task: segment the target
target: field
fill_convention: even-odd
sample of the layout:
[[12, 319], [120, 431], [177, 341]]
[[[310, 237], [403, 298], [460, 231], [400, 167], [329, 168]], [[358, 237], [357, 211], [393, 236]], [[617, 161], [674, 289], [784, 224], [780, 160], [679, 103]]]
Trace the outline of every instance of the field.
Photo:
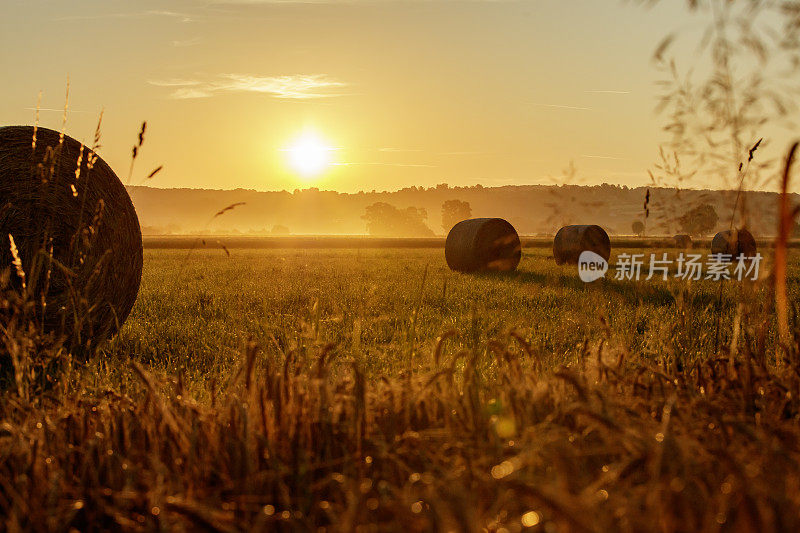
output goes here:
[[[614, 341], [658, 363], [668, 342], [687, 361], [714, 353], [719, 283], [645, 280], [647, 269], [639, 282], [609, 279], [589, 285], [579, 281], [575, 267], [556, 266], [547, 248], [528, 248], [519, 269], [511, 274], [461, 275], [448, 270], [441, 249], [285, 249], [269, 250], [232, 249], [230, 257], [222, 250], [147, 249], [142, 289], [132, 315], [111, 353], [124, 362], [132, 357], [167, 375], [180, 375], [200, 394], [212, 380], [221, 385], [241, 361], [241, 354], [248, 340], [258, 344], [261, 356], [273, 363], [283, 360], [288, 352], [311, 354], [329, 344], [334, 362], [355, 361], [370, 377], [393, 376], [404, 370], [418, 370], [430, 364], [437, 337], [452, 331], [440, 357], [447, 357], [460, 351], [485, 352], [488, 340], [507, 338], [510, 331], [519, 335], [536, 355], [537, 363], [548, 369], [576, 362], [585, 350], [584, 342], [601, 338], [608, 329]], [[729, 282], [723, 291], [721, 343], [727, 342], [741, 286]], [[622, 249], [628, 253], [643, 253], [642, 249]], [[668, 253], [674, 258], [678, 250], [663, 249]]]
[[[50, 370], [52, 385], [21, 378], [4, 393], [0, 431], [0, 509], [8, 518], [6, 529], [312, 530], [520, 531], [531, 526], [546, 531], [664, 530], [790, 530], [800, 526], [800, 376], [796, 345], [783, 351], [776, 345], [771, 282], [764, 264], [760, 282], [627, 281], [608, 279], [584, 285], [574, 267], [556, 266], [546, 247], [526, 247], [519, 270], [510, 274], [459, 275], [447, 269], [441, 248], [231, 249], [172, 249], [147, 248], [139, 300], [121, 333], [105, 351], [84, 364], [70, 359]], [[798, 300], [798, 260], [792, 251], [788, 278], [791, 303]]]
[[[164, 0], [157, 2], [4, 2], [2, 36], [15, 45], [4, 56], [3, 124], [0, 144], [0, 533], [45, 532], [583, 533], [800, 532], [800, 197], [796, 173], [800, 0], [634, 0], [630, 2], [321, 0]], [[703, 275], [687, 281], [681, 244], [699, 261]], [[744, 258], [727, 268], [708, 255], [712, 247]], [[662, 277], [650, 265], [663, 255], [672, 261]], [[591, 266], [559, 265], [587, 252]], [[587, 283], [585, 277], [610, 266], [606, 276]], [[638, 256], [641, 271], [623, 271]]]

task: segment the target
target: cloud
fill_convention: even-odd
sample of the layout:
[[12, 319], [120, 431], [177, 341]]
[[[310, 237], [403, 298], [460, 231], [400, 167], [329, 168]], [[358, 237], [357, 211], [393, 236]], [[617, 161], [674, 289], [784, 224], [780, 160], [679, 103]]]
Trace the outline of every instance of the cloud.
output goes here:
[[594, 109], [592, 108], [567, 105], [552, 104], [548, 104], [534, 103], [533, 105], [540, 107], [556, 108], [559, 109], [578, 110], [593, 111]]
[[140, 18], [152, 16], [173, 18], [185, 23], [193, 22], [193, 16], [185, 13], [163, 10], [147, 10], [149, 11], [131, 12], [96, 13], [83, 15], [70, 15], [56, 18], [57, 21], [84, 20], [115, 19]]
[[161, 87], [178, 87], [195, 86], [200, 85], [200, 82], [195, 80], [177, 79], [169, 79], [167, 80], [161, 80], [149, 81], [150, 84]]
[[506, 2], [510, 3], [523, 1], [521, 0], [210, 0], [206, 0], [211, 4], [244, 5], [275, 4], [336, 4], [340, 5], [345, 4], [381, 4], [414, 2], [419, 3], [494, 3]]
[[[65, 109], [61, 108], [46, 108], [24, 107], [25, 110], [35, 111], [52, 112], [56, 112], [63, 113]], [[89, 111], [77, 110], [72, 109], [68, 107], [67, 113], [89, 113]]]
[[411, 164], [395, 163], [373, 162], [343, 162], [341, 163], [334, 163], [335, 166], [380, 166], [403, 167], [413, 167], [432, 168], [436, 168], [436, 165], [422, 164]]
[[175, 79], [171, 80], [155, 80], [148, 82], [152, 85], [172, 88], [171, 97], [177, 99], [188, 99], [205, 98], [220, 94], [245, 92], [265, 94], [275, 98], [296, 100], [334, 97], [343, 95], [332, 91], [348, 85], [322, 74], [306, 75], [289, 75], [268, 77], [236, 74], [224, 74], [213, 80], [208, 81]]
[[182, 87], [176, 89], [172, 92], [171, 97], [175, 99], [191, 99], [208, 98], [214, 94], [202, 88], [186, 87]]
[[201, 41], [200, 37], [195, 37], [195, 38], [184, 40], [174, 40], [170, 43], [175, 47], [184, 47], [193, 46], [199, 44]]
[[192, 22], [193, 20], [192, 16], [188, 14], [184, 13], [177, 12], [165, 10], [150, 10], [145, 13], [148, 15], [168, 17], [178, 19], [184, 22]]
[[630, 160], [630, 158], [618, 157], [614, 156], [598, 155], [593, 155], [583, 154], [579, 156], [582, 158], [601, 159], [609, 160], [628, 161]]

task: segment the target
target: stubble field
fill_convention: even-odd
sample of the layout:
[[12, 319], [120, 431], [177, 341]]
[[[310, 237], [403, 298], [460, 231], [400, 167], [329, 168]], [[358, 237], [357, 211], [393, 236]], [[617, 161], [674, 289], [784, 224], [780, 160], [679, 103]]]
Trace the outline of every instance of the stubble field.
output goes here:
[[[84, 363], [68, 359], [52, 371], [50, 386], [22, 380], [5, 391], [0, 412], [0, 506], [8, 530], [349, 531], [644, 531], [792, 530], [800, 524], [800, 366], [796, 335], [785, 349], [776, 346], [770, 277], [748, 283], [703, 281], [619, 281], [612, 278], [584, 285], [574, 267], [556, 266], [546, 249], [526, 248], [517, 273], [466, 275], [449, 272], [440, 249], [403, 249], [322, 249], [146, 250], [144, 277], [136, 308], [119, 336], [104, 352]], [[797, 257], [792, 253], [788, 278], [791, 303], [798, 300]]]
[[[547, 368], [573, 363], [586, 349], [585, 344], [610, 335], [615, 342], [656, 362], [674, 350], [684, 362], [713, 353], [716, 345], [728, 342], [737, 302], [744, 296], [748, 305], [765, 304], [769, 295], [755, 283], [723, 282], [721, 304], [718, 308], [720, 282], [708, 280], [690, 282], [674, 279], [674, 266], [667, 282], [647, 278], [649, 253], [676, 258], [681, 251], [674, 249], [623, 249], [614, 252], [607, 278], [587, 285], [580, 280], [575, 266], [557, 266], [547, 248], [527, 248], [516, 273], [462, 275], [448, 270], [442, 249], [284, 249], [267, 250], [223, 249], [146, 249], [142, 287], [134, 311], [109, 353], [118, 363], [113, 373], [133, 358], [166, 375], [181, 375], [199, 393], [213, 381], [223, 383], [240, 362], [243, 349], [249, 340], [260, 346], [260, 356], [278, 362], [290, 352], [307, 354], [328, 346], [333, 363], [355, 361], [371, 376], [396, 376], [400, 372], [429, 366], [438, 337], [448, 335], [441, 358], [463, 350], [484, 354], [479, 361], [490, 369], [490, 358], [485, 357], [487, 342], [516, 334], [528, 344], [539, 364]], [[639, 281], [615, 280], [615, 260], [619, 253], [646, 254]], [[796, 265], [792, 265], [789, 290], [797, 292]], [[722, 326], [717, 338], [718, 315]]]

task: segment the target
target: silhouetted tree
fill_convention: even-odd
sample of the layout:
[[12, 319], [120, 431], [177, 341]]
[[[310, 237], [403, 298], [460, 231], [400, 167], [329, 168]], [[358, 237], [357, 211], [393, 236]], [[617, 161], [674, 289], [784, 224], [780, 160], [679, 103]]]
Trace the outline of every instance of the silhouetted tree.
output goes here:
[[453, 199], [455, 200], [448, 200], [443, 203], [441, 212], [442, 216], [442, 228], [448, 233], [452, 227], [459, 222], [470, 218], [472, 213], [469, 202]]
[[400, 237], [425, 237], [434, 236], [433, 232], [425, 223], [428, 214], [424, 208], [409, 207], [401, 210], [390, 204], [383, 202], [378, 202], [367, 207], [362, 218], [366, 221], [367, 231], [370, 235]]
[[683, 232], [692, 235], [702, 236], [711, 232], [716, 228], [719, 218], [717, 213], [713, 206], [709, 204], [702, 204], [691, 209], [678, 219]]
[[632, 223], [632, 230], [635, 235], [640, 236], [642, 235], [645, 229], [644, 225], [641, 221], [637, 220]]

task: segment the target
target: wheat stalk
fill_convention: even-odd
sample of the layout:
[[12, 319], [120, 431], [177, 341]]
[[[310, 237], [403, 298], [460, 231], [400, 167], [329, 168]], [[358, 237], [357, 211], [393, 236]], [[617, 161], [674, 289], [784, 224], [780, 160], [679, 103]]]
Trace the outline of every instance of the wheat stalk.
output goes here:
[[15, 268], [17, 274], [21, 280], [23, 289], [24, 291], [26, 288], [26, 278], [21, 258], [17, 247], [14, 240], [13, 235], [9, 234], [8, 235], [10, 243], [10, 251], [13, 258], [12, 263]]
[[67, 119], [68, 111], [69, 93], [70, 87], [70, 80], [67, 76], [66, 89], [66, 93], [65, 97], [64, 108], [62, 118], [62, 127], [60, 131], [59, 140], [59, 145], [63, 144], [66, 128]]
[[37, 136], [40, 117], [40, 112], [42, 96], [42, 91], [39, 91], [37, 101], [35, 112], [35, 117], [33, 129], [32, 144], [32, 151], [36, 152], [35, 151], [36, 146], [37, 142]]

